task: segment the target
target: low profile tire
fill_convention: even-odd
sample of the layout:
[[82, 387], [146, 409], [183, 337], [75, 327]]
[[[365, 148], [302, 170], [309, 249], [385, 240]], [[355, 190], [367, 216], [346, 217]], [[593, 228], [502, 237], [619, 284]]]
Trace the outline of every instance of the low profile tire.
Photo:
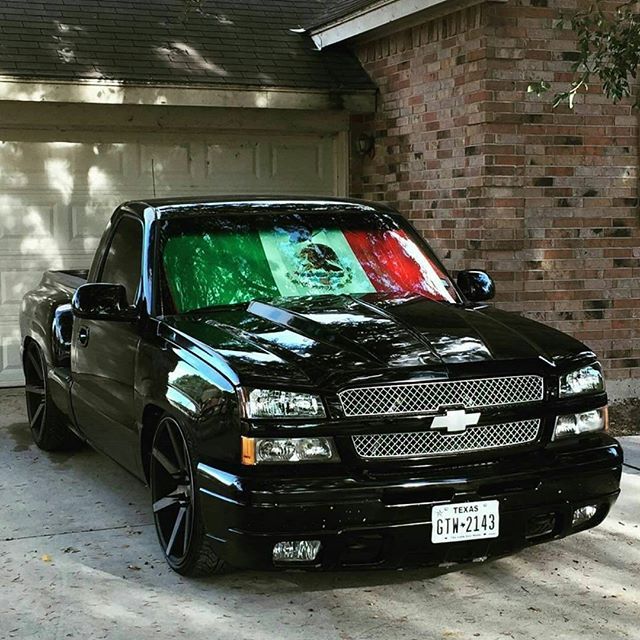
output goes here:
[[223, 573], [228, 567], [214, 552], [211, 542], [206, 536], [202, 522], [198, 496], [194, 479], [194, 468], [188, 436], [175, 419], [166, 415], [161, 419], [154, 435], [151, 455], [150, 474], [150, 482], [154, 520], [159, 541], [168, 563], [172, 569], [182, 575], [194, 577]]
[[50, 397], [48, 385], [47, 364], [40, 348], [35, 343], [31, 343], [25, 348], [23, 366], [25, 378], [25, 389], [27, 412], [30, 428], [34, 441], [39, 448], [46, 451], [58, 451], [74, 449], [78, 448], [81, 443], [77, 436], [68, 428], [66, 419], [56, 407]]

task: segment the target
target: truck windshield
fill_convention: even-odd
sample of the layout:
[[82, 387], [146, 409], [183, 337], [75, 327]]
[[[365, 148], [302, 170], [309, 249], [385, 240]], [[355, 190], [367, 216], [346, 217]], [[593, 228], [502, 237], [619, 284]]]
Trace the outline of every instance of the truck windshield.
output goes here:
[[168, 219], [162, 223], [161, 265], [163, 274], [165, 312], [184, 313], [198, 309], [249, 302], [253, 300], [308, 296], [381, 293], [423, 296], [433, 300], [452, 303], [459, 302], [459, 297], [444, 269], [426, 245], [417, 238], [415, 232], [399, 217], [376, 212], [326, 210], [321, 212], [309, 211], [270, 213], [225, 214], [214, 212], [209, 216], [197, 216]]

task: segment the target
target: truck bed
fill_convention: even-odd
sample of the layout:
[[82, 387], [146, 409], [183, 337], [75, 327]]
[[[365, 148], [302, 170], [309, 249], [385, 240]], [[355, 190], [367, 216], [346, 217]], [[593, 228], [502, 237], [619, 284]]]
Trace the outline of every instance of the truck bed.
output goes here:
[[43, 286], [52, 286], [57, 289], [66, 289], [71, 294], [79, 287], [86, 282], [88, 275], [88, 270], [50, 270], [44, 272], [40, 285]]
[[53, 365], [67, 365], [72, 323], [71, 309], [69, 304], [76, 290], [87, 281], [88, 270], [46, 270], [38, 286], [24, 295], [20, 318], [21, 334], [35, 339], [40, 345], [48, 361]]

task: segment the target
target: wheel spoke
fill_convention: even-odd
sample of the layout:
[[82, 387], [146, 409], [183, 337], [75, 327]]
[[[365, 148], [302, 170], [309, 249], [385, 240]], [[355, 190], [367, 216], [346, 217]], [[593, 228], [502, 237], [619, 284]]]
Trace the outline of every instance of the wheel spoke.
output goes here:
[[182, 470], [186, 470], [184, 459], [183, 450], [177, 441], [175, 435], [174, 431], [171, 427], [167, 429], [176, 458]]
[[31, 428], [33, 429], [43, 413], [45, 405], [45, 403], [41, 402], [35, 412], [31, 418], [30, 423]]
[[179, 503], [180, 498], [177, 494], [171, 494], [160, 499], [153, 503], [153, 511], [157, 512], [168, 507]]
[[183, 542], [183, 557], [187, 553], [190, 531], [190, 526], [192, 511], [192, 507], [190, 503], [186, 508], [186, 512]]
[[25, 387], [26, 392], [29, 393], [40, 396], [44, 396], [45, 395], [45, 391], [44, 387], [36, 385], [30, 384], [26, 384]]
[[188, 507], [181, 507], [176, 518], [169, 542], [168, 542], [165, 552], [168, 557], [170, 555], [178, 533]]
[[171, 476], [176, 476], [180, 475], [180, 469], [173, 464], [164, 454], [155, 447], [152, 449], [152, 454]]

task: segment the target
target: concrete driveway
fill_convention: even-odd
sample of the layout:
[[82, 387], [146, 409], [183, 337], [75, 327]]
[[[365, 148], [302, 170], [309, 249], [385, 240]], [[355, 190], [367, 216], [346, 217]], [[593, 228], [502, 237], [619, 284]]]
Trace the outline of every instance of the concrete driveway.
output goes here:
[[611, 515], [600, 528], [522, 552], [517, 556], [446, 573], [426, 570], [324, 574], [243, 572], [208, 580], [185, 580], [166, 568], [150, 521], [148, 491], [116, 465], [87, 449], [73, 455], [41, 453], [31, 442], [26, 424], [21, 391], [2, 391], [0, 399], [0, 638], [84, 639], [199, 638], [210, 640], [264, 639], [363, 640], [496, 638], [539, 639], [640, 638], [640, 439], [626, 439], [629, 464], [623, 479], [623, 493]]

